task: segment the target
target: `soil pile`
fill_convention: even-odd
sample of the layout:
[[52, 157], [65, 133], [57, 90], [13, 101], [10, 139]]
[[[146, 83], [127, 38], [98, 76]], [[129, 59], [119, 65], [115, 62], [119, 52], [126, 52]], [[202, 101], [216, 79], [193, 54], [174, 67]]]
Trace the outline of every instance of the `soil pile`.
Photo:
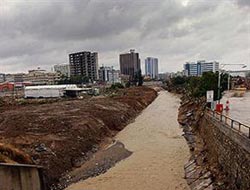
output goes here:
[[14, 164], [18, 163], [23, 164], [31, 164], [33, 163], [29, 155], [25, 154], [24, 152], [19, 150], [19, 149], [14, 148], [13, 146], [1, 143], [0, 144], [0, 163], [9, 163]]
[[137, 88], [122, 89], [108, 97], [95, 97], [88, 99], [67, 101], [63, 101], [40, 104], [31, 104], [12, 106], [7, 109], [3, 109], [0, 118], [0, 143], [9, 144], [23, 151], [30, 156], [35, 164], [44, 166], [46, 179], [48, 186], [58, 182], [61, 175], [78, 165], [78, 163], [88, 159], [88, 152], [94, 152], [98, 149], [98, 145], [107, 137], [111, 137], [124, 128], [130, 120], [135, 118], [137, 114], [141, 111], [155, 99], [158, 94], [152, 89], [144, 87], [135, 87]]

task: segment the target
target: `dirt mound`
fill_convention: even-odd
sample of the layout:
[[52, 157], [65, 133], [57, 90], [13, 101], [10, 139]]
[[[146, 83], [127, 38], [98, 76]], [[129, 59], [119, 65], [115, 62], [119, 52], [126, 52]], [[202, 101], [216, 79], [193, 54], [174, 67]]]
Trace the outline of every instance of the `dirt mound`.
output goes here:
[[88, 158], [88, 152], [94, 152], [98, 149], [98, 145], [107, 137], [111, 137], [119, 131], [123, 129], [131, 119], [135, 118], [137, 114], [154, 100], [157, 95], [156, 91], [145, 87], [137, 87], [135, 88], [123, 89], [117, 92], [111, 97], [94, 97], [89, 99], [66, 101], [62, 101], [50, 103], [38, 104], [26, 104], [22, 106], [19, 105], [3, 110], [0, 116], [0, 142], [6, 144], [10, 144], [20, 149], [29, 155], [34, 163], [44, 166], [46, 178], [49, 186], [57, 181], [62, 174], [72, 169], [75, 165], [75, 160]]
[[0, 163], [13, 163], [27, 164], [31, 164], [33, 163], [29, 155], [28, 155], [22, 151], [18, 149], [13, 147], [13, 146], [1, 143], [0, 144]]

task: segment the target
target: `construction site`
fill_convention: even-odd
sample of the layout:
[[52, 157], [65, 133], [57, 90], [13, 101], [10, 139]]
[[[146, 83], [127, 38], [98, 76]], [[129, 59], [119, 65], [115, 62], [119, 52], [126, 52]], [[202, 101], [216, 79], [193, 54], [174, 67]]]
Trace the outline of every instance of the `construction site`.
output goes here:
[[74, 169], [84, 164], [91, 156], [105, 145], [112, 142], [112, 138], [130, 122], [146, 107], [157, 97], [157, 92], [153, 89], [146, 87], [135, 87], [131, 88], [115, 90], [101, 96], [87, 96], [81, 99], [35, 99], [18, 101], [10, 98], [2, 98], [0, 102], [0, 162], [10, 164], [25, 164], [41, 166], [42, 170], [42, 181], [44, 189], [63, 189], [59, 184], [61, 178]]

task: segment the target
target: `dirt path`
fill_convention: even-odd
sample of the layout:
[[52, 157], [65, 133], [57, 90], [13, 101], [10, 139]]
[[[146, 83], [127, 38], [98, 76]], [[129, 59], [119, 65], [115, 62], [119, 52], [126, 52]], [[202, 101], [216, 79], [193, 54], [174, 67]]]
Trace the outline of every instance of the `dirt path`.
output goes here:
[[96, 177], [81, 181], [68, 187], [67, 190], [112, 190], [110, 189], [119, 190], [177, 190], [189, 189], [184, 178], [184, 165], [189, 158], [189, 149], [182, 135], [182, 131], [177, 122], [177, 113], [180, 100], [167, 92], [162, 91], [154, 102], [144, 110], [140, 116], [138, 116], [134, 123], [133, 122], [117, 135], [116, 139], [122, 142], [128, 150], [132, 151], [133, 153], [130, 157], [118, 163], [106, 173]]

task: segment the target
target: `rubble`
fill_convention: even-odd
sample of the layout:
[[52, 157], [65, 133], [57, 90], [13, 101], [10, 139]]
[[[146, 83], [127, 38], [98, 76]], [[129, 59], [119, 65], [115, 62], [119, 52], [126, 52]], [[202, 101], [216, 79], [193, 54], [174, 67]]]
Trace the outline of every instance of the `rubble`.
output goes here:
[[216, 189], [220, 190], [225, 189], [225, 184], [220, 181], [224, 179], [224, 175], [219, 169], [216, 163], [212, 163], [208, 161], [208, 153], [206, 148], [206, 144], [201, 134], [201, 123], [205, 108], [206, 108], [206, 103], [204, 99], [197, 101], [193, 99], [188, 98], [187, 96], [183, 96], [181, 104], [179, 108], [178, 121], [182, 126], [184, 132], [184, 136], [188, 144], [190, 149], [191, 155], [189, 162], [184, 166], [185, 172], [185, 177], [191, 189], [203, 189], [205, 190]]
[[191, 99], [186, 96], [183, 96], [180, 108], [179, 107], [178, 122], [182, 125], [183, 129], [184, 135], [183, 135], [187, 142], [191, 153], [190, 159], [187, 163], [184, 168], [185, 172], [185, 177], [191, 189], [195, 189], [200, 190], [198, 189], [207, 190], [214, 189], [213, 185], [212, 176], [211, 172], [207, 168], [206, 155], [204, 155], [204, 151], [205, 145], [201, 137], [200, 139], [198, 132], [199, 123], [206, 105], [205, 101], [197, 102]]

